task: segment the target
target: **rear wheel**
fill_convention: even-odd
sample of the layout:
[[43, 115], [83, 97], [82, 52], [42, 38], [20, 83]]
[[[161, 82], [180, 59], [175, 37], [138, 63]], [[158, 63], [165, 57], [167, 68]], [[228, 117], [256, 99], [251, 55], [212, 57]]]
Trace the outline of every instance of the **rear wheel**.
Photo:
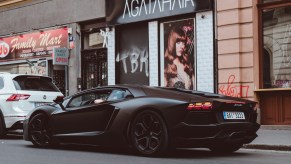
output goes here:
[[1, 113], [0, 114], [0, 138], [4, 138], [6, 135], [6, 129], [4, 121], [2, 118]]
[[238, 150], [242, 147], [242, 144], [218, 144], [214, 146], [209, 148], [212, 151], [216, 153], [230, 153], [234, 152]]
[[166, 125], [164, 121], [160, 115], [153, 111], [147, 110], [140, 113], [133, 119], [130, 132], [130, 139], [135, 150], [137, 152], [142, 155], [146, 155], [146, 156], [159, 154], [165, 151], [168, 145], [168, 134]]
[[48, 118], [45, 114], [41, 113], [39, 113], [33, 117], [29, 123], [28, 132], [30, 138], [32, 143], [36, 146], [39, 147], [47, 147], [52, 146], [57, 144], [57, 143], [52, 136], [50, 127], [49, 126]]

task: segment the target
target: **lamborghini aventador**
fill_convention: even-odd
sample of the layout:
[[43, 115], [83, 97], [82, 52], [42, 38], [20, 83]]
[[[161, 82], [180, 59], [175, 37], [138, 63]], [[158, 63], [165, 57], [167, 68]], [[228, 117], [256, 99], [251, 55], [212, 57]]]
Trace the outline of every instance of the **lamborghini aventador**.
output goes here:
[[256, 133], [260, 126], [257, 122], [256, 102], [238, 98], [229, 97], [217, 94], [173, 88], [159, 87], [154, 87], [135, 85], [117, 85], [113, 86], [99, 87], [92, 89], [86, 90], [64, 98], [58, 97], [53, 104], [45, 105], [37, 107], [27, 116], [24, 122], [24, 139], [31, 142], [38, 147], [44, 147], [55, 146], [61, 143], [75, 143], [101, 145], [111, 147], [121, 147], [130, 148], [142, 155], [156, 155], [177, 148], [208, 148], [213, 151], [220, 152], [233, 152], [241, 148], [243, 144], [250, 143], [257, 137]]

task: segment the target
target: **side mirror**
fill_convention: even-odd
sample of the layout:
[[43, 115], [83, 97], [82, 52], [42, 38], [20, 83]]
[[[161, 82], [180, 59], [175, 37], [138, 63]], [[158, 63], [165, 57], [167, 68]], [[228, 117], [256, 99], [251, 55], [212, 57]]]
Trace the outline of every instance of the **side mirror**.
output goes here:
[[62, 103], [63, 103], [64, 99], [64, 97], [62, 96], [57, 96], [56, 99], [53, 100], [53, 102], [56, 102], [54, 103], [59, 104], [62, 110], [65, 111], [65, 108]]
[[52, 101], [58, 104], [62, 103], [64, 101], [64, 97], [62, 96], [57, 96], [56, 99], [55, 99]]

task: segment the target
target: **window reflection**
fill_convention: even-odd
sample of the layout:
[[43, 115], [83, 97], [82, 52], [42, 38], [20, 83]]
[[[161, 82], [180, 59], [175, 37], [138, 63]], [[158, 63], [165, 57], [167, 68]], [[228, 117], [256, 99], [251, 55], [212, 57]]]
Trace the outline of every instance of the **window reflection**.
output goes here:
[[282, 7], [273, 9], [267, 9], [263, 11], [263, 38], [264, 42], [263, 57], [263, 74], [264, 88], [286, 88], [291, 87], [291, 6], [286, 7]]

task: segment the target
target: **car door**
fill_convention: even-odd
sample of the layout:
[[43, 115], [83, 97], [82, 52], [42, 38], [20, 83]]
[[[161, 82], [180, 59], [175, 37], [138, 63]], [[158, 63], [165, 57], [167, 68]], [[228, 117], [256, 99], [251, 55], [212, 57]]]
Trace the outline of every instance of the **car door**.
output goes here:
[[[100, 89], [93, 91], [84, 93], [77, 96], [72, 97], [70, 101], [67, 105], [65, 111], [59, 111], [53, 114], [52, 117], [53, 130], [55, 134], [61, 136], [61, 135], [68, 136], [73, 135], [71, 136], [75, 136], [82, 135], [80, 136], [93, 135], [97, 135], [105, 130], [108, 123], [115, 108], [112, 103], [106, 100], [112, 91], [112, 89]], [[100, 100], [100, 99], [105, 101], [97, 103], [97, 104], [93, 102], [96, 100]]]

